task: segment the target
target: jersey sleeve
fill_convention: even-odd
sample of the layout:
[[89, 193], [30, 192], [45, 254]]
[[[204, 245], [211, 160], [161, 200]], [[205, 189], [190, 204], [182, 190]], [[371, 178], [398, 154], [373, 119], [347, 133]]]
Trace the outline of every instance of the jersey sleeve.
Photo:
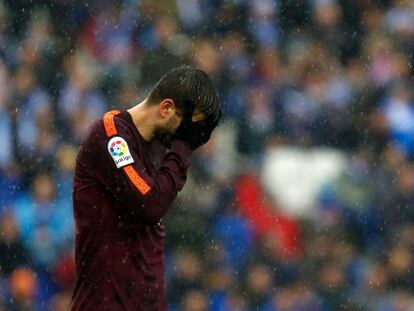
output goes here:
[[100, 180], [108, 192], [126, 208], [133, 213], [139, 215], [144, 221], [151, 222], [158, 222], [166, 213], [179, 192], [184, 186], [186, 179], [186, 173], [189, 166], [189, 158], [191, 151], [189, 147], [184, 143], [180, 141], [174, 141], [170, 150], [165, 156], [161, 167], [156, 176], [150, 176], [146, 170], [135, 147], [133, 134], [124, 120], [116, 117], [119, 111], [113, 111], [106, 114], [103, 120], [105, 132], [105, 136], [104, 143], [99, 145], [103, 156], [101, 160], [102, 166], [99, 170]]

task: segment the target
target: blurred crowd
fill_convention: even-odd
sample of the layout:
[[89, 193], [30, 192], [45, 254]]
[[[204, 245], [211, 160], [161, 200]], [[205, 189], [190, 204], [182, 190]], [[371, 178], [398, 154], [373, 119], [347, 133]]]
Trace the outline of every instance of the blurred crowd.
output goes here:
[[[36, 0], [0, 0], [0, 311], [64, 311], [68, 308], [76, 275], [73, 262], [74, 228], [71, 202], [72, 180], [77, 150], [91, 123], [109, 110], [129, 108], [143, 99], [153, 84], [168, 70], [183, 63], [204, 69], [216, 81], [227, 115], [210, 142], [194, 154], [188, 183], [166, 218], [168, 302], [172, 311], [338, 311], [414, 311], [414, 0], [178, 0], [174, 1], [148, 0]], [[312, 218], [287, 213], [282, 204], [268, 194], [260, 177], [263, 161], [270, 150], [292, 147], [307, 151], [330, 147], [346, 156], [346, 166], [342, 174], [320, 187]]]

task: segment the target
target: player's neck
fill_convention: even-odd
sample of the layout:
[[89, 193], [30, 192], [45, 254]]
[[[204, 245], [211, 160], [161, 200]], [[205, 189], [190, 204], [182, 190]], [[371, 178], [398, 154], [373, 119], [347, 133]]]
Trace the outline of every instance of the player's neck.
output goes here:
[[139, 104], [127, 110], [130, 114], [135, 125], [137, 129], [145, 141], [151, 141], [154, 136], [156, 127], [153, 121], [152, 110], [147, 106], [145, 100]]

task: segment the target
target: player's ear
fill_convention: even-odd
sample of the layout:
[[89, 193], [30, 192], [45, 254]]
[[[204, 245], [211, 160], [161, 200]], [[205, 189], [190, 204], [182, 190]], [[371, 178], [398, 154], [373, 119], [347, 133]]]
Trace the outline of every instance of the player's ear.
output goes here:
[[174, 101], [171, 99], [164, 99], [159, 105], [159, 110], [160, 114], [163, 118], [167, 117], [172, 114], [175, 114], [176, 107]]

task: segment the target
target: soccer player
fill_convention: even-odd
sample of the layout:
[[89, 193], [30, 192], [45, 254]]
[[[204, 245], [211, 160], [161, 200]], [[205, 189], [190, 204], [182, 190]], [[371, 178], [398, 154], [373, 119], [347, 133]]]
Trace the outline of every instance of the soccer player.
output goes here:
[[164, 226], [161, 220], [184, 185], [191, 152], [208, 141], [213, 130], [218, 124], [222, 111], [215, 88], [207, 74], [200, 70], [189, 67], [179, 67], [167, 73], [156, 85], [143, 102], [128, 110], [108, 112], [92, 125], [88, 136], [83, 143], [77, 156], [73, 196], [74, 215], [76, 224], [76, 265], [78, 277], [73, 296], [71, 311], [107, 310], [114, 311], [167, 310], [164, 270]]

